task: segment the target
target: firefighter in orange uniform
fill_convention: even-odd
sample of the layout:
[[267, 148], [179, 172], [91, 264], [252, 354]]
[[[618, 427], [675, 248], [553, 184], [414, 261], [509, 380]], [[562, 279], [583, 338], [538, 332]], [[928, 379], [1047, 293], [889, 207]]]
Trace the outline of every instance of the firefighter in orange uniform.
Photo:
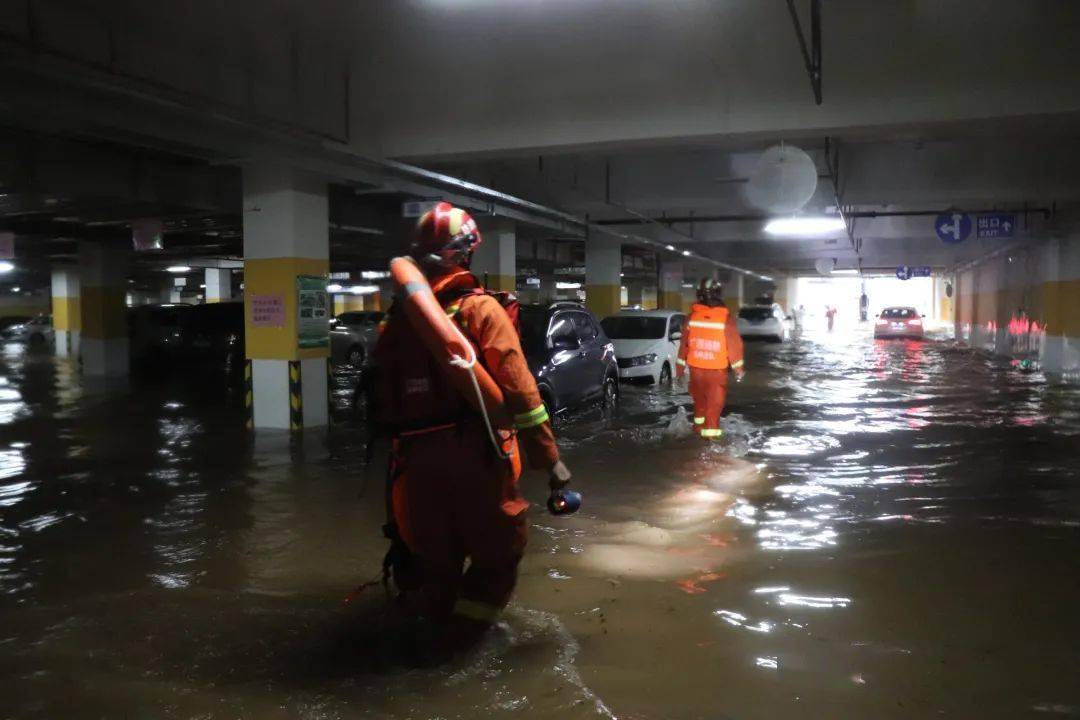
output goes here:
[[452, 385], [402, 313], [391, 308], [372, 357], [376, 368], [375, 406], [378, 420], [394, 439], [388, 504], [392, 518], [387, 527], [395, 582], [422, 616], [441, 624], [466, 625], [480, 631], [494, 621], [511, 596], [526, 543], [526, 503], [517, 488], [521, 467], [520, 442], [530, 467], [547, 471], [553, 491], [568, 484], [571, 475], [559, 457], [546, 409], [525, 360], [516, 326], [504, 306], [513, 297], [486, 292], [468, 270], [472, 254], [482, 238], [472, 217], [447, 203], [440, 203], [419, 220], [410, 251], [427, 278], [438, 301], [475, 348], [478, 359], [501, 389], [515, 428], [496, 431], [502, 449], [496, 452], [482, 417]]
[[694, 426], [701, 437], [709, 439], [719, 438], [722, 434], [720, 419], [726, 400], [729, 367], [735, 373], [737, 382], [744, 377], [743, 345], [735, 320], [724, 305], [722, 298], [722, 287], [719, 282], [702, 280], [698, 290], [698, 303], [694, 304], [680, 343], [676, 375], [681, 379], [686, 369], [690, 370], [689, 390], [694, 403]]

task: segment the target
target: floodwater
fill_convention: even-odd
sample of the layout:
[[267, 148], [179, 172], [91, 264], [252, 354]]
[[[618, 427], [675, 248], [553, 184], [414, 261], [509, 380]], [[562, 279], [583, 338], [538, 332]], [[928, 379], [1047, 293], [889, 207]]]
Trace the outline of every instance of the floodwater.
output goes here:
[[349, 377], [338, 379], [335, 427], [294, 444], [272, 435], [245, 436], [238, 399], [212, 381], [143, 386], [83, 384], [65, 361], [0, 347], [0, 718], [625, 718], [657, 720], [745, 718], [1080, 717], [1080, 392], [946, 341], [876, 343], [864, 335], [811, 337], [780, 345], [751, 345], [747, 381], [733, 389], [725, 442], [710, 447], [687, 435], [686, 394], [630, 386], [614, 420], [588, 412], [563, 423], [560, 442], [586, 504], [574, 518], [553, 518], [543, 513], [544, 478], [525, 480], [533, 527], [517, 595], [502, 623], [475, 652], [446, 666], [428, 669], [411, 662], [410, 637], [375, 586], [344, 606], [349, 591], [380, 572], [383, 451], [366, 465], [361, 428], [349, 418]]

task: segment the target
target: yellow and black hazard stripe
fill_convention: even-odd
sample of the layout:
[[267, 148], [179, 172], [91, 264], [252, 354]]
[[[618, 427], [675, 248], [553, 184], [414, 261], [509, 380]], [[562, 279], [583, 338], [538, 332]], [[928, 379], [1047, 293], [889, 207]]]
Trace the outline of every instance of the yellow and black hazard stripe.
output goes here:
[[245, 361], [244, 374], [244, 389], [245, 419], [245, 427], [250, 430], [254, 428], [253, 391], [253, 383], [252, 376], [253, 364], [250, 359]]
[[301, 368], [301, 361], [288, 361], [289, 385], [290, 419], [290, 430], [295, 431], [303, 431], [303, 414]]

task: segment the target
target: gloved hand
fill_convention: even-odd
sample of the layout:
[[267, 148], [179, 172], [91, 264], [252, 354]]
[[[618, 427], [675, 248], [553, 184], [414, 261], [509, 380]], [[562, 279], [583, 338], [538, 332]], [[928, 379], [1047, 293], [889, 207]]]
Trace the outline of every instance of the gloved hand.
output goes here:
[[677, 381], [681, 381], [684, 377], [686, 373], [686, 367], [682, 364], [677, 364], [676, 370], [676, 374], [675, 376]]
[[746, 371], [741, 368], [734, 370], [735, 378], [737, 383], [741, 383], [745, 377]]
[[554, 491], [564, 488], [571, 481], [571, 474], [569, 470], [563, 462], [559, 459], [551, 468], [549, 472], [549, 488]]

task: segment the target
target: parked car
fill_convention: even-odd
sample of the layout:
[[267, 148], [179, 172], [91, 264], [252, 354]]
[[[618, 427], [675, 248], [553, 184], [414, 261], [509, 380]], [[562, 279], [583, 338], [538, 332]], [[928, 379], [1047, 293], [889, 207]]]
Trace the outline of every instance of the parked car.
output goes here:
[[604, 332], [614, 343], [620, 379], [644, 378], [659, 384], [669, 384], [672, 378], [685, 319], [684, 313], [668, 310], [652, 311], [627, 311], [605, 318], [601, 323]]
[[16, 325], [21, 325], [33, 319], [32, 316], [17, 316], [7, 316], [0, 319], [0, 336], [7, 338], [9, 329]]
[[182, 341], [181, 317], [191, 309], [191, 304], [176, 304], [143, 305], [130, 308], [127, 316], [128, 322], [130, 363], [133, 370], [149, 372], [166, 370], [178, 360]]
[[377, 311], [352, 311], [342, 313], [330, 321], [331, 362], [336, 365], [345, 364], [359, 369], [363, 366], [373, 349], [378, 336], [378, 326], [385, 314]]
[[883, 310], [875, 322], [874, 338], [899, 338], [920, 339], [924, 337], [923, 317], [914, 307], [890, 307]]
[[194, 305], [180, 315], [181, 329], [180, 361], [185, 367], [223, 374], [231, 379], [240, 377], [245, 363], [245, 345], [244, 308], [243, 301]]
[[55, 338], [51, 315], [42, 314], [24, 321], [11, 324], [3, 330], [3, 336], [7, 341], [24, 343], [32, 347], [39, 347], [54, 344]]
[[614, 408], [619, 400], [618, 373], [614, 346], [594, 316], [578, 303], [560, 302], [549, 306], [521, 305], [522, 346], [528, 363], [535, 377], [542, 397], [552, 417], [564, 411], [575, 409], [599, 399], [606, 408]]
[[779, 304], [774, 303], [770, 305], [753, 305], [740, 308], [737, 319], [737, 327], [740, 335], [745, 339], [753, 339], [762, 338], [777, 342], [783, 342], [788, 336], [787, 319], [783, 310]]
[[224, 302], [199, 305], [171, 304], [138, 306], [129, 312], [129, 344], [133, 369], [150, 372], [165, 372], [175, 369], [220, 372], [232, 379], [239, 376], [245, 362], [243, 302]]

